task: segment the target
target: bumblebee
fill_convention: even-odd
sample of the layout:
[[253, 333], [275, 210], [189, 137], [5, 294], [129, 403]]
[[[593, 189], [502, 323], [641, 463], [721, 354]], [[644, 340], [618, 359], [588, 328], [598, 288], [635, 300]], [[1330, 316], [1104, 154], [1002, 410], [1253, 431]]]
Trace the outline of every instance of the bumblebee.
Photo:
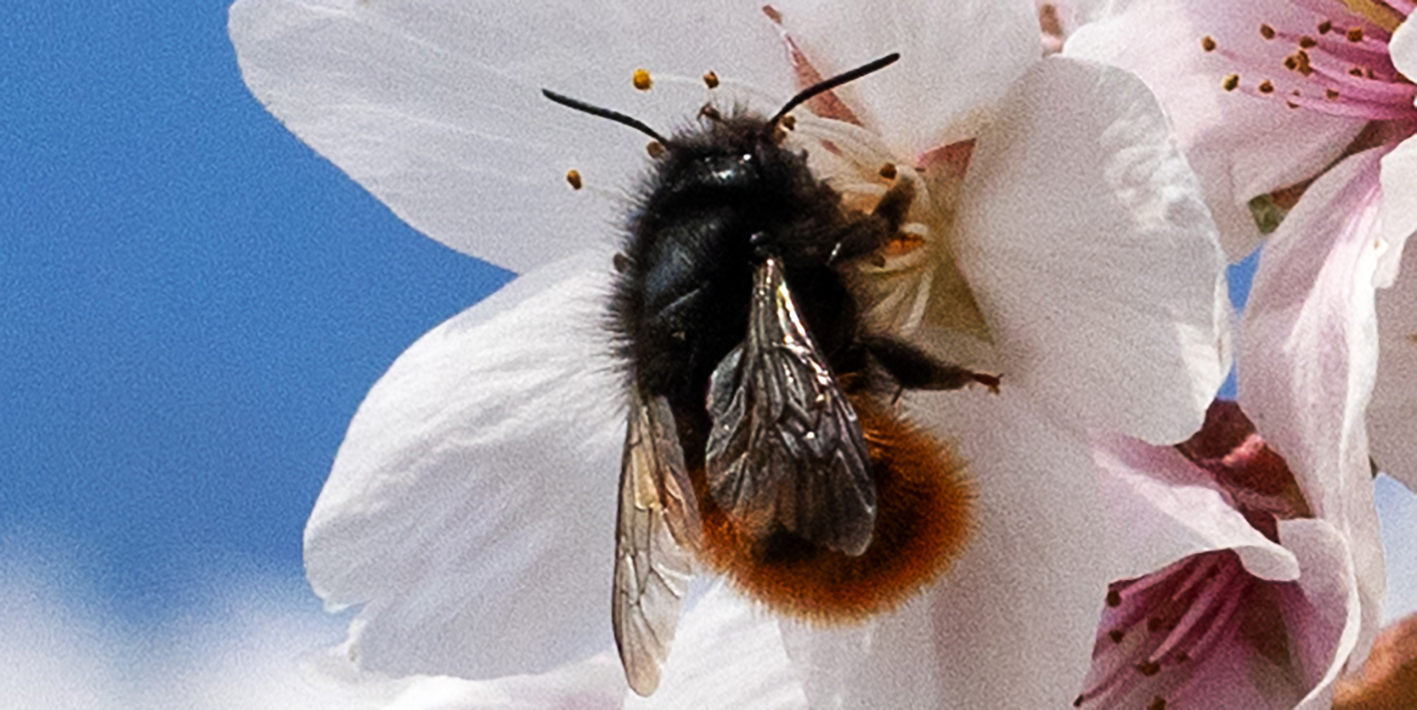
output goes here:
[[608, 320], [626, 376], [629, 410], [620, 481], [612, 622], [629, 686], [643, 696], [656, 689], [695, 563], [728, 577], [740, 590], [775, 611], [820, 623], [849, 623], [894, 607], [939, 575], [963, 547], [970, 533], [971, 488], [953, 451], [900, 416], [893, 400], [904, 389], [957, 389], [974, 382], [996, 389], [999, 379], [936, 360], [890, 333], [869, 333], [845, 274], [896, 239], [916, 197], [911, 180], [896, 180], [870, 211], [849, 207], [830, 185], [812, 174], [805, 155], [784, 146], [794, 107], [891, 64], [900, 57], [892, 54], [806, 88], [770, 117], [739, 111], [726, 115], [710, 105], [699, 112], [699, 125], [666, 138], [636, 119], [549, 91], [543, 95], [559, 104], [629, 126], [653, 138], [655, 161], [643, 182], [618, 256]]

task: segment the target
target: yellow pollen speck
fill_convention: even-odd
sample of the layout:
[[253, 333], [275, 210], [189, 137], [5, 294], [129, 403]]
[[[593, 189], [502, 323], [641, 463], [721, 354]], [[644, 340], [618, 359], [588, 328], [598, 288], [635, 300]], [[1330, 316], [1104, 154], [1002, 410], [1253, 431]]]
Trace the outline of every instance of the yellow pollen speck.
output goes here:
[[1361, 27], [1355, 27], [1348, 30], [1346, 34], [1346, 37], [1349, 42], [1356, 43], [1363, 41], [1364, 34]]
[[566, 173], [565, 178], [570, 185], [575, 190], [580, 190], [583, 185], [581, 174], [576, 169], [571, 169]]
[[1240, 79], [1239, 74], [1231, 74], [1226, 76], [1222, 85], [1225, 91], [1233, 91], [1238, 87]]
[[883, 179], [892, 180], [897, 176], [897, 170], [895, 165], [891, 163], [884, 163], [879, 170], [879, 174]]
[[646, 147], [647, 153], [653, 158], [658, 158], [665, 154], [666, 150], [665, 146], [657, 141], [650, 141]]
[[1315, 38], [1305, 35], [1300, 38], [1299, 46], [1304, 49], [1309, 49], [1317, 46], [1318, 42]]
[[719, 78], [716, 73], [712, 71], [709, 71], [704, 74], [702, 78], [704, 82], [709, 89], [713, 89], [718, 87], [720, 83]]
[[1261, 36], [1267, 40], [1272, 40], [1276, 36], [1276, 32], [1274, 28], [1267, 24], [1262, 24], [1259, 29]]
[[1214, 51], [1217, 47], [1216, 41], [1210, 36], [1204, 36], [1201, 41], [1202, 49], [1207, 52]]
[[1258, 91], [1264, 94], [1270, 94], [1276, 89], [1270, 80], [1263, 80], [1257, 87]]
[[652, 79], [649, 71], [643, 68], [638, 68], [633, 72], [632, 82], [635, 88], [641, 91], [648, 91], [652, 86]]
[[1342, 4], [1355, 14], [1369, 21], [1388, 32], [1394, 31], [1405, 21], [1406, 16], [1396, 10], [1388, 4], [1374, 0], [1340, 0]]

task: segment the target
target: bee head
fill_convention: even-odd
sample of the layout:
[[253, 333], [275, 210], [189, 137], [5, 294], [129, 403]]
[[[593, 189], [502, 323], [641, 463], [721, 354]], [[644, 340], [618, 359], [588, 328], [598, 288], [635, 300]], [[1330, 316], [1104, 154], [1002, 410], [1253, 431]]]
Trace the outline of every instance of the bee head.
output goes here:
[[[741, 142], [750, 141], [754, 145], [760, 145], [766, 137], [772, 144], [781, 144], [787, 130], [791, 130], [794, 122], [789, 112], [812, 98], [888, 66], [900, 58], [899, 52], [891, 54], [809, 86], [790, 99], [770, 118], [765, 121], [743, 117], [725, 118], [713, 105], [704, 105], [698, 116], [712, 124], [709, 132], [724, 139], [723, 143], [736, 149]], [[620, 112], [586, 103], [543, 88], [542, 93], [547, 98], [566, 107], [616, 122], [634, 129], [652, 138], [651, 154], [658, 157], [665, 152], [672, 152], [682, 148], [682, 142], [669, 140], [641, 121]], [[709, 87], [717, 86], [718, 78], [714, 75]]]

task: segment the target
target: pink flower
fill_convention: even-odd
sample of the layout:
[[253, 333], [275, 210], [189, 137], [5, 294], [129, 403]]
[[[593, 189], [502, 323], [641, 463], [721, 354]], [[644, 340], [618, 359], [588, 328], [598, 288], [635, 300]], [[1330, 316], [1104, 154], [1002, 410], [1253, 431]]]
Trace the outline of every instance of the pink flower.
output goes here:
[[[1201, 178], [1228, 252], [1236, 260], [1250, 253], [1261, 237], [1248, 205], [1252, 200], [1272, 193], [1287, 208], [1300, 192], [1299, 204], [1287, 214], [1264, 255], [1261, 272], [1315, 271], [1318, 255], [1330, 255], [1361, 271], [1338, 275], [1339, 263], [1326, 266], [1322, 287], [1302, 293], [1282, 275], [1255, 286], [1254, 297], [1261, 309], [1305, 310], [1311, 320], [1321, 312], [1348, 309], [1350, 321], [1341, 340], [1313, 333], [1312, 346], [1330, 351], [1339, 347], [1361, 348], [1342, 357], [1378, 369], [1379, 383], [1367, 421], [1376, 463], [1410, 487], [1417, 486], [1417, 433], [1411, 425], [1417, 418], [1417, 356], [1411, 336], [1417, 327], [1417, 268], [1399, 272], [1405, 242], [1417, 227], [1417, 111], [1412, 76], [1417, 75], [1417, 29], [1405, 22], [1414, 7], [1409, 0], [1263, 0], [1248, 2], [1142, 0], [1125, 4], [1121, 13], [1077, 31], [1066, 53], [1111, 62], [1138, 73], [1152, 87], [1172, 117], [1184, 151]], [[1297, 343], [1263, 339], [1285, 337], [1272, 328], [1266, 335], [1245, 335], [1251, 347], [1286, 351], [1250, 356], [1252, 371], [1275, 368], [1280, 360], [1301, 357]], [[1374, 289], [1392, 289], [1378, 296], [1380, 315], [1371, 308]], [[1304, 242], [1303, 249], [1281, 244], [1285, 241]], [[1283, 255], [1294, 264], [1274, 263]]]
[[[1093, 669], [1073, 706], [1085, 708], [1328, 708], [1337, 675], [1349, 664], [1364, 630], [1364, 596], [1355, 563], [1362, 541], [1354, 529], [1376, 524], [1375, 515], [1358, 522], [1335, 510], [1334, 502], [1297, 479], [1234, 403], [1217, 401], [1197, 437], [1173, 449], [1120, 440], [1105, 441], [1098, 446], [1098, 464], [1121, 530], [1133, 544], [1131, 561], [1146, 572], [1111, 584], [1096, 638]], [[1371, 491], [1347, 494], [1371, 502]]]

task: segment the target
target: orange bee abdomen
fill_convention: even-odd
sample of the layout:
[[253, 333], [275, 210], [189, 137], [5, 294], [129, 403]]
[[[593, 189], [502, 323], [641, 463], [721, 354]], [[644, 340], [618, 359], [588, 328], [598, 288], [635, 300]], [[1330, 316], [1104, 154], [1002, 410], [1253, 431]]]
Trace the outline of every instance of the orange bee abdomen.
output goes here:
[[869, 452], [877, 489], [877, 514], [871, 542], [862, 555], [853, 556], [811, 544], [783, 530], [760, 540], [750, 537], [720, 510], [709, 497], [702, 469], [692, 473], [705, 534], [701, 557], [711, 569], [726, 576], [743, 592], [777, 612], [819, 623], [851, 623], [898, 606], [943, 573], [964, 549], [972, 530], [973, 488], [950, 447], [909, 422], [896, 417], [868, 395], [851, 396]]

